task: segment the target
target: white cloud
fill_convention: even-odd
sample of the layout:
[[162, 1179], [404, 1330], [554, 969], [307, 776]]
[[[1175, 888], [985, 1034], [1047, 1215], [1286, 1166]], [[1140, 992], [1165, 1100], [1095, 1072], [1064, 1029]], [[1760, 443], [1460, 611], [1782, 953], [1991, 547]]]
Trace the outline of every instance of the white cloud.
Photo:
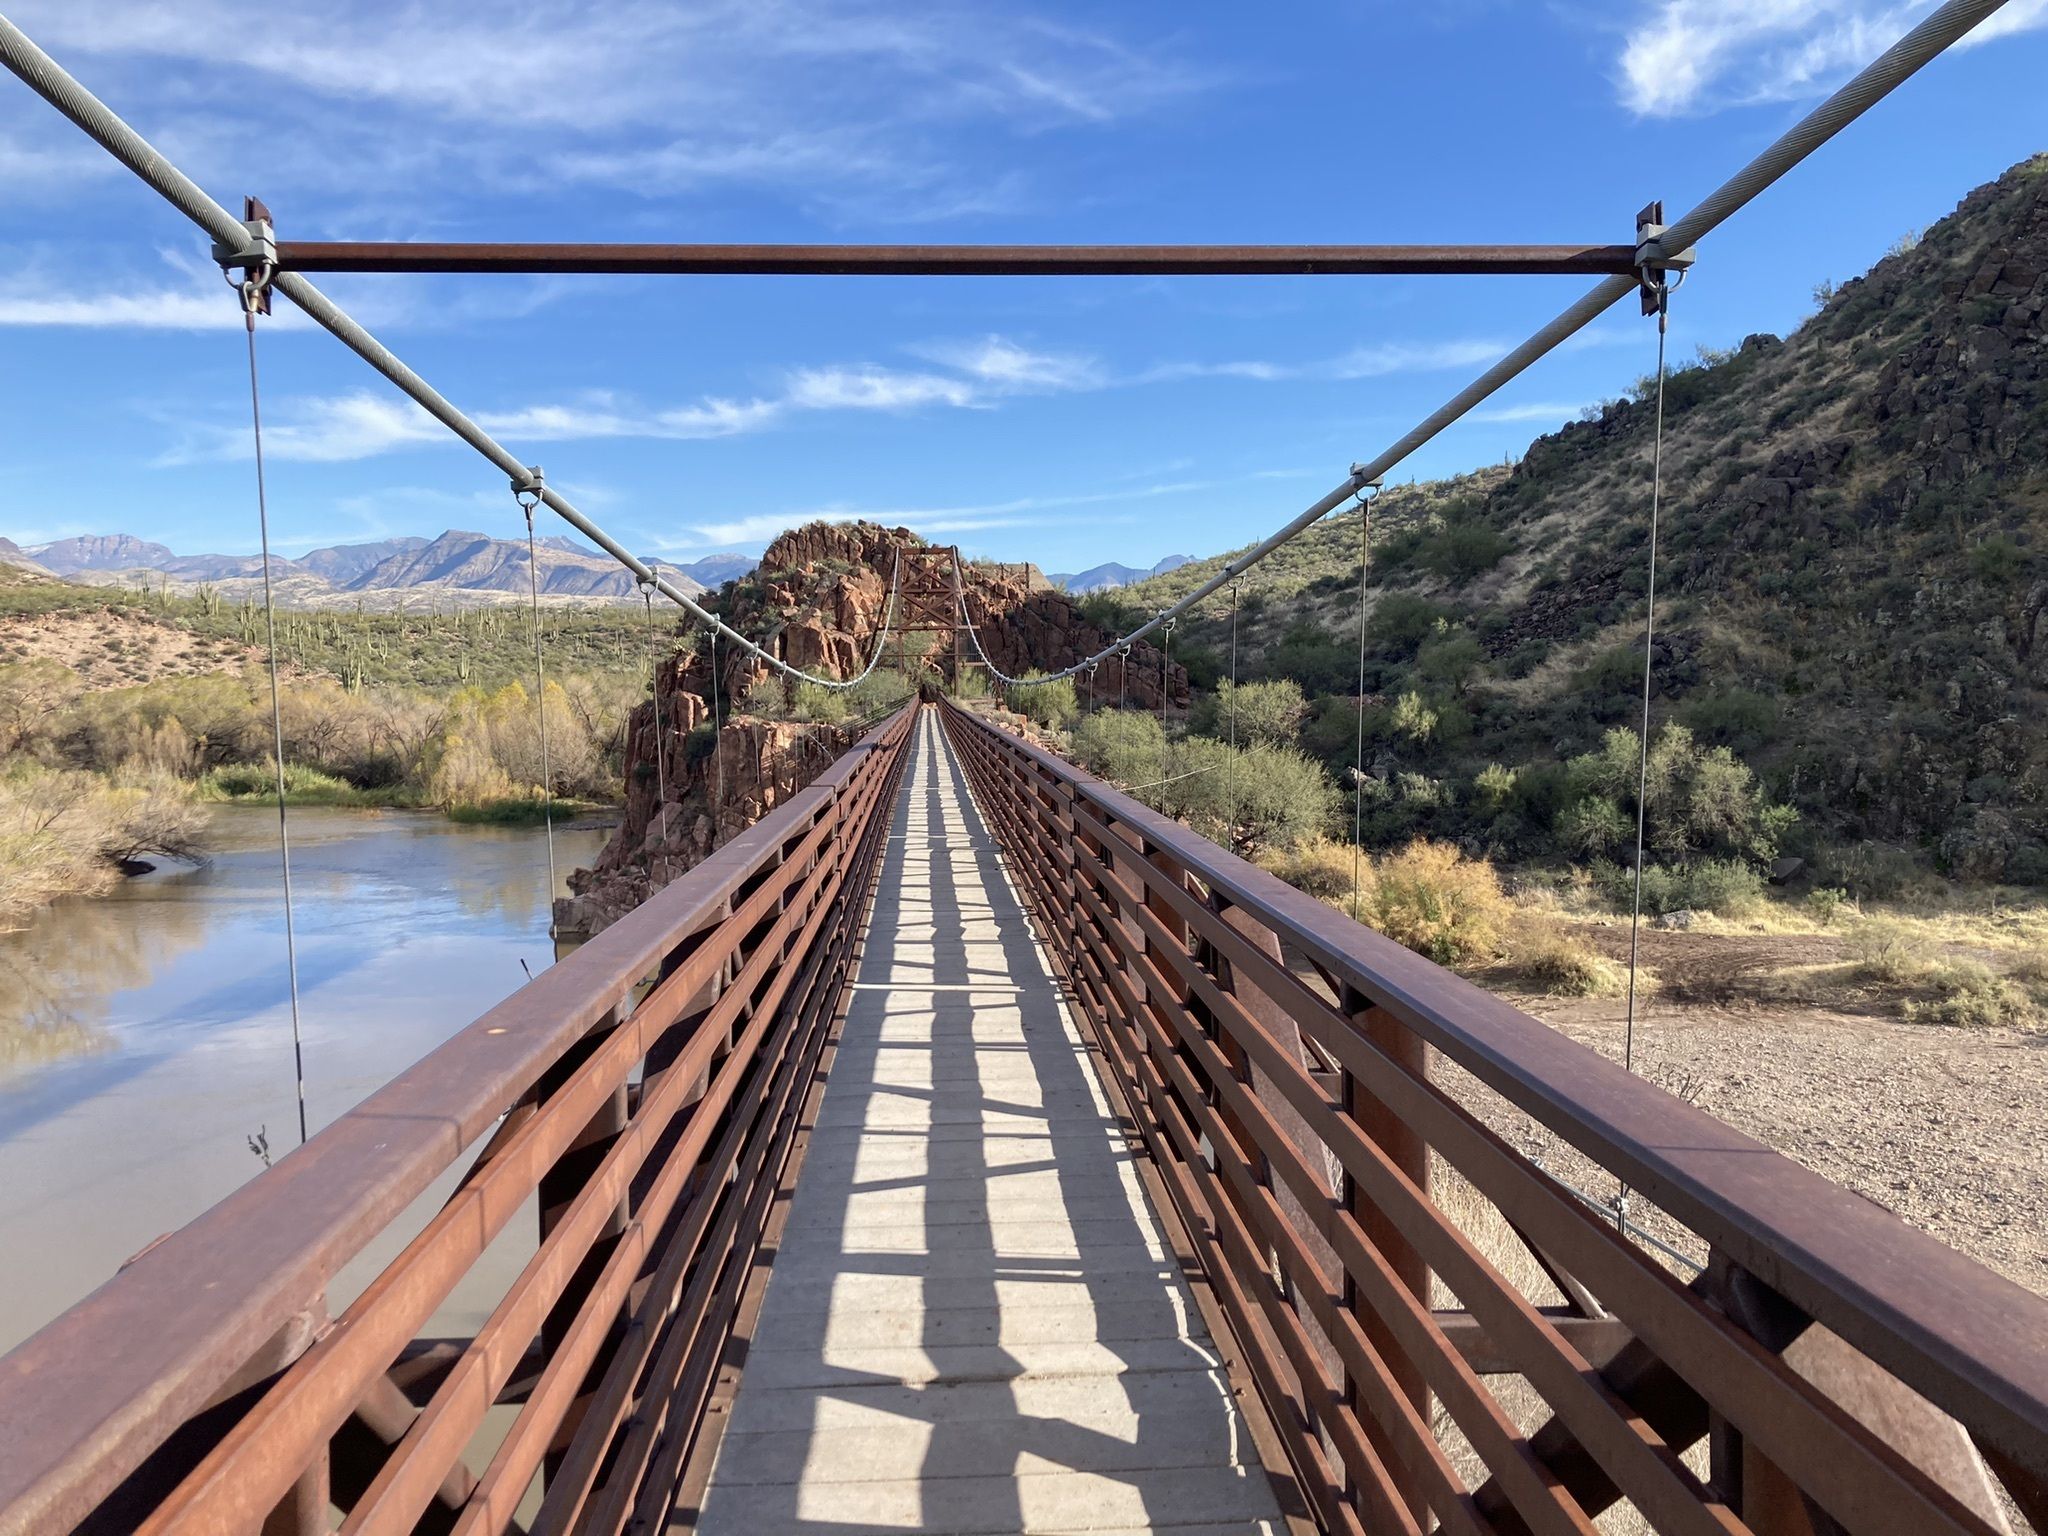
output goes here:
[[[1933, 8], [1934, 0], [1723, 0], [1657, 0], [1627, 36], [1619, 60], [1621, 99], [1632, 111], [1645, 116], [1677, 116], [1746, 103], [1793, 100], [1819, 95], [1881, 52]], [[1967, 46], [2048, 24], [2048, 0], [2013, 0], [1964, 40]]]
[[454, 189], [526, 190], [565, 180], [658, 195], [723, 184], [771, 188], [853, 218], [866, 198], [933, 217], [981, 207], [990, 195], [1027, 196], [964, 125], [1017, 134], [1102, 125], [1157, 111], [1208, 86], [1171, 35], [1140, 34], [1128, 45], [1106, 34], [1049, 25], [1025, 11], [946, 0], [904, 9], [858, 0], [492, 0], [457, 7], [376, 0], [340, 7], [288, 0], [266, 7], [259, 27], [234, 0], [15, 0], [11, 16], [60, 58], [93, 60], [125, 112], [178, 152], [203, 184], [242, 170], [252, 134], [260, 134], [270, 183], [366, 191], [384, 204]]
[[[989, 409], [1015, 397], [1101, 390], [1195, 379], [1345, 381], [1405, 372], [1456, 368], [1490, 362], [1506, 349], [1492, 340], [1382, 343], [1355, 348], [1339, 356], [1290, 365], [1258, 361], [1172, 362], [1119, 377], [1085, 354], [1042, 351], [993, 333], [970, 342], [930, 342], [905, 349], [939, 366], [931, 369], [905, 369], [870, 363], [806, 366], [789, 369], [776, 391], [743, 399], [711, 396], [676, 406], [651, 407], [602, 390], [569, 401], [541, 402], [505, 409], [472, 411], [483, 428], [511, 443], [620, 439], [693, 440], [724, 438], [765, 430], [805, 414], [848, 412], [906, 413], [926, 409]], [[357, 459], [437, 441], [445, 431], [411, 403], [361, 391], [289, 401], [267, 413], [266, 449], [275, 458], [323, 462]], [[159, 462], [172, 464], [249, 455], [248, 433], [238, 423], [230, 427], [199, 427]], [[142, 323], [138, 315], [89, 319], [90, 310], [81, 302], [50, 323]], [[1, 300], [0, 324], [29, 322]], [[158, 323], [173, 324], [186, 308], [166, 304]]]
[[[1101, 491], [1022, 497], [996, 503], [910, 507], [854, 507], [843, 504], [768, 512], [693, 526], [690, 539], [656, 540], [656, 548], [671, 550], [753, 543], [769, 539], [790, 528], [817, 521], [842, 522], [861, 520], [887, 525], [903, 525], [925, 534], [975, 531], [998, 528], [1053, 525], [1067, 520], [1051, 515], [1066, 510], [1136, 502], [1206, 490], [1222, 484], [1293, 477], [1294, 471], [1262, 471], [1237, 477], [1235, 481], [1181, 480]], [[1100, 512], [1089, 512], [1090, 521], [1102, 521]]]
[[1587, 402], [1535, 402], [1518, 405], [1477, 409], [1469, 413], [1465, 419], [1474, 422], [1513, 423], [1533, 421], [1563, 421], [1575, 417]]

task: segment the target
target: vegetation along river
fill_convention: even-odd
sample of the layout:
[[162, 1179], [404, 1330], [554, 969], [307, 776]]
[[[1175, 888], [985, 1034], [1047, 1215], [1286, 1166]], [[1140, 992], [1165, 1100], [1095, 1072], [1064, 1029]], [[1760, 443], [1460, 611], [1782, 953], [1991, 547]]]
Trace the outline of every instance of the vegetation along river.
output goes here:
[[[0, 1025], [16, 1048], [0, 1056], [0, 1331], [2, 1353], [102, 1283], [127, 1259], [263, 1170], [249, 1139], [265, 1135], [273, 1161], [297, 1144], [292, 1047], [274, 810], [220, 808], [210, 863], [141, 875], [107, 897], [58, 901], [19, 932], [0, 934]], [[315, 1131], [513, 990], [549, 963], [546, 849], [541, 829], [463, 826], [430, 814], [295, 809], [291, 821], [308, 1115]], [[595, 857], [603, 831], [556, 831], [558, 867], [565, 872]], [[342, 1276], [333, 1299], [339, 1306], [368, 1273]], [[438, 1203], [453, 1173], [421, 1199]]]

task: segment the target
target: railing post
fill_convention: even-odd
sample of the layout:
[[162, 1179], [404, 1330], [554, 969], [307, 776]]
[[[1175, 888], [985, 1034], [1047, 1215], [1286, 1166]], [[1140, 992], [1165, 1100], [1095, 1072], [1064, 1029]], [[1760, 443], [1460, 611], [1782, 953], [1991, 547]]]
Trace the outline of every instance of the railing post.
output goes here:
[[[1997, 1531], [2010, 1531], [1984, 1462], [1962, 1426], [1718, 1250], [1711, 1254], [1704, 1280], [1710, 1295], [1732, 1321], [1777, 1355], [1815, 1387]], [[1756, 1536], [1831, 1536], [1840, 1526], [1814, 1506], [1789, 1475], [1717, 1417], [1712, 1428], [1715, 1482]]]
[[[1430, 1191], [1429, 1152], [1425, 1138], [1369, 1092], [1348, 1070], [1339, 1074], [1343, 1109], [1427, 1200]], [[1392, 1216], [1362, 1199], [1353, 1179], [1344, 1176], [1343, 1203], [1391, 1267], [1400, 1283], [1427, 1308], [1430, 1304], [1431, 1274], [1422, 1254]], [[1420, 1037], [1356, 989], [1345, 984], [1339, 998], [1340, 1008], [1364, 1037], [1397, 1066], [1426, 1080], [1429, 1048]], [[1426, 1424], [1431, 1421], [1430, 1394], [1419, 1367], [1401, 1351], [1397, 1339], [1357, 1293], [1355, 1284], [1347, 1275], [1343, 1297], [1398, 1388]], [[1410, 1510], [1426, 1521], [1427, 1496], [1419, 1481], [1388, 1456], [1388, 1468]], [[1385, 1455], [1389, 1446], [1364, 1414], [1374, 1446]]]

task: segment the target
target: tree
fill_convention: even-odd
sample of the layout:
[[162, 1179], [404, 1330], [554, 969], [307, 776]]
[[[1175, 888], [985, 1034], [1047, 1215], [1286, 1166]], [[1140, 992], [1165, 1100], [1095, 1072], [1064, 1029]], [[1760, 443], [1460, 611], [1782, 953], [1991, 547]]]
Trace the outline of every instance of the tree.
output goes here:
[[1216, 688], [1212, 734], [1230, 740], [1234, 724], [1236, 741], [1242, 746], [1255, 742], [1290, 744], [1297, 741], [1308, 707], [1299, 683], [1285, 678], [1272, 681], [1239, 684], [1226, 681]]

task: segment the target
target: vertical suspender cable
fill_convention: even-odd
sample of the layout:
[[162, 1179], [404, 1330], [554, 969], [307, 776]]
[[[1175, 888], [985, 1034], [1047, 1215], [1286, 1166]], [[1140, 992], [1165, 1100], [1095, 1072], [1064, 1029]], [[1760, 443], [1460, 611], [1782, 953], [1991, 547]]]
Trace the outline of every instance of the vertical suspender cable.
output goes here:
[[725, 798], [722, 753], [722, 720], [718, 658], [718, 631], [714, 628], [710, 633], [710, 680], [709, 684], [714, 715], [714, 762], [716, 785], [716, 797], [713, 803], [711, 840], [713, 849], [717, 846], [718, 817]]
[[[1666, 364], [1669, 288], [1663, 280], [1656, 282], [1657, 352], [1651, 498], [1646, 570], [1646, 621], [1642, 671], [1637, 819], [1624, 1035], [1624, 1067], [1633, 1072], [1633, 1042], [1637, 1009], [1639, 944], [1646, 842], [1647, 794], [1647, 764], [1650, 742], [1657, 557], [1661, 508], [1661, 471], [1664, 441]], [[1627, 1227], [1628, 1189], [1625, 1179], [1618, 1188], [1615, 1207], [1617, 1223]]]
[[1167, 723], [1168, 711], [1170, 655], [1171, 636], [1175, 621], [1169, 621], [1162, 632], [1161, 653], [1162, 660], [1161, 671], [1161, 722], [1163, 730]]
[[1238, 638], [1237, 631], [1240, 581], [1233, 581], [1231, 587], [1229, 684], [1230, 688], [1230, 702], [1228, 714], [1228, 743], [1230, 751], [1227, 761], [1226, 804], [1234, 835], [1239, 809], [1235, 794], [1237, 767], [1237, 719], [1240, 703], [1238, 692]]
[[665, 756], [666, 744], [663, 728], [660, 693], [658, 638], [652, 614], [653, 585], [642, 581], [640, 588], [643, 601], [650, 666], [650, 690], [653, 712], [654, 756], [657, 784], [657, 803], [662, 834], [666, 841], [668, 812], [665, 783]]
[[285, 760], [281, 710], [281, 686], [267, 513], [267, 495], [257, 367], [256, 319], [261, 291], [267, 278], [251, 278], [238, 285], [245, 317], [265, 615], [269, 679], [273, 718], [273, 741], [276, 781], [290, 1017], [294, 1060], [298, 1126], [301, 1146], [308, 1140], [308, 1126], [288, 820]]
[[1357, 920], [1362, 909], [1362, 822], [1365, 683], [1367, 643], [1366, 624], [1367, 584], [1369, 570], [1372, 496], [1368, 487], [1360, 487], [1357, 498], [1361, 521], [1359, 588], [1359, 621], [1354, 778], [1353, 918]]
[[515, 495], [526, 521], [529, 567], [530, 612], [534, 646], [537, 708], [548, 879], [547, 900], [550, 938], [555, 935], [554, 908], [558, 882], [553, 831], [552, 779], [545, 693], [544, 651], [538, 590], [537, 545], [533, 513], [541, 498], [539, 470], [532, 468], [530, 482], [513, 484]]

